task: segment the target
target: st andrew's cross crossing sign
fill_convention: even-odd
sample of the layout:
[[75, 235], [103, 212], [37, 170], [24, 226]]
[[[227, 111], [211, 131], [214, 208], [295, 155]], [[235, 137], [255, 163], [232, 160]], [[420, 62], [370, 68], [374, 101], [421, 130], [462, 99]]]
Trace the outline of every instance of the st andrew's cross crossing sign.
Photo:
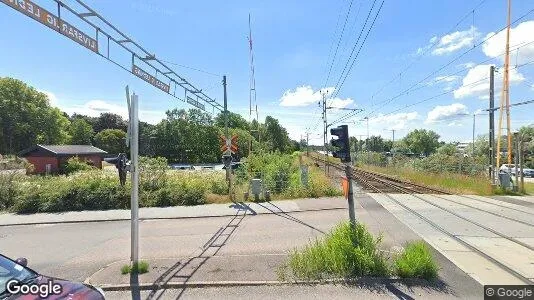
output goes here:
[[220, 139], [221, 145], [220, 149], [223, 154], [236, 154], [238, 150], [237, 142], [238, 136], [234, 135], [230, 138], [228, 138], [221, 134]]

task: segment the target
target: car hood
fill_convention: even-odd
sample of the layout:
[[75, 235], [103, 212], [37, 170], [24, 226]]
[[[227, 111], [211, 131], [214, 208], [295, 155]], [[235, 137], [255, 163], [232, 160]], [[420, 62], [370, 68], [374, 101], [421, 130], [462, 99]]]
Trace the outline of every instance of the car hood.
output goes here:
[[[80, 300], [84, 299], [91, 300], [100, 300], [105, 299], [95, 287], [81, 283], [77, 282], [73, 282], [61, 279], [41, 275], [37, 278], [37, 282], [41, 284], [46, 284], [49, 280], [53, 280], [53, 282], [62, 285], [62, 293], [59, 295], [50, 295], [47, 299], [59, 299]], [[12, 300], [32, 300], [43, 299], [36, 295], [14, 295], [7, 299]]]

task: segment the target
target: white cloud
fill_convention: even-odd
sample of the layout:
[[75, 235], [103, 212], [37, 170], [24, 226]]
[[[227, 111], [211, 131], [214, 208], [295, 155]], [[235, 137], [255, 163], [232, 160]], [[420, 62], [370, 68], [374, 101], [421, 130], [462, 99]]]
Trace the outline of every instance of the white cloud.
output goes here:
[[453, 82], [459, 79], [459, 76], [451, 75], [447, 76], [439, 76], [434, 79], [435, 82]]
[[410, 112], [408, 113], [400, 113], [388, 115], [380, 114], [376, 117], [368, 119], [370, 124], [378, 124], [386, 129], [393, 129], [398, 130], [406, 128], [407, 123], [418, 118], [418, 112]]
[[[93, 117], [97, 117], [102, 113], [111, 113], [118, 114], [126, 120], [128, 120], [128, 113], [126, 105], [119, 105], [101, 100], [91, 100], [81, 105], [77, 105], [66, 107], [59, 107], [68, 114], [71, 115], [74, 113], [82, 114]], [[154, 125], [166, 117], [165, 112], [163, 111], [146, 110], [140, 109], [139, 112], [139, 116], [140, 120]]]
[[432, 52], [433, 55], [440, 55], [449, 54], [466, 47], [473, 45], [475, 38], [480, 34], [475, 27], [471, 26], [471, 28], [464, 31], [458, 31], [445, 35], [440, 38], [438, 43], [435, 48]]
[[[515, 50], [518, 47], [526, 44], [532, 42], [532, 34], [534, 31], [534, 21], [526, 21], [519, 24], [514, 28], [511, 28], [510, 37], [510, 49], [512, 50], [510, 56], [511, 62], [521, 64], [534, 59], [534, 43], [528, 45]], [[486, 35], [487, 41], [483, 44], [482, 49], [485, 55], [489, 57], [500, 57], [501, 61], [504, 61], [504, 56], [503, 54], [505, 50], [506, 40], [506, 30], [502, 30], [494, 36], [490, 38], [495, 32], [491, 32]]]
[[466, 69], [469, 69], [475, 66], [476, 64], [473, 62], [466, 62], [468, 63], [464, 63], [457, 65], [459, 66]]
[[[315, 92], [311, 86], [300, 86], [293, 91], [288, 89], [282, 96], [280, 100], [280, 106], [288, 106], [292, 107], [297, 106], [307, 106], [314, 103], [318, 102], [322, 99], [321, 90], [316, 91]], [[333, 88], [330, 88], [332, 91], [330, 94], [333, 92]]]
[[447, 125], [450, 127], [461, 127], [464, 125], [460, 122], [458, 121], [454, 121], [450, 123]]
[[[462, 81], [462, 85], [458, 89], [454, 90], [454, 98], [458, 99], [470, 96], [480, 96], [489, 93], [489, 69], [490, 65], [489, 64], [485, 65], [478, 65], [470, 69]], [[509, 79], [510, 83], [522, 82], [525, 78], [515, 69], [510, 69]], [[502, 85], [503, 72], [497, 72], [495, 78], [495, 86]]]
[[54, 107], [58, 107], [58, 99], [54, 93], [47, 91], [43, 90], [39, 90], [39, 92], [43, 93], [47, 96], [49, 100], [49, 104]]
[[329, 98], [334, 93], [335, 89], [334, 87], [330, 87], [314, 91], [311, 86], [301, 86], [293, 90], [287, 90], [281, 97], [279, 102], [280, 106], [291, 107], [299, 107], [308, 106], [321, 101], [323, 92], [326, 95], [329, 106], [338, 107], [343, 108], [355, 102], [350, 98], [342, 99], [337, 97], [335, 98]]
[[444, 120], [450, 119], [450, 118], [455, 116], [468, 114], [467, 108], [464, 104], [458, 103], [454, 103], [446, 106], [436, 106], [435, 108], [428, 112], [425, 122], [427, 124], [438, 122]]

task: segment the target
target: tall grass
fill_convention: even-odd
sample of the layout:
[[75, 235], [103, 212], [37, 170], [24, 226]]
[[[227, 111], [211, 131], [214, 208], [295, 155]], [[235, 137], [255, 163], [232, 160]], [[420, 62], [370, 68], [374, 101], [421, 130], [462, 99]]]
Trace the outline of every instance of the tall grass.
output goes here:
[[384, 174], [391, 175], [416, 183], [428, 186], [447, 190], [454, 193], [461, 194], [493, 195], [493, 191], [489, 182], [488, 179], [482, 176], [471, 176], [454, 173], [433, 173], [417, 171], [412, 169], [404, 168], [391, 168], [365, 165], [361, 165], [362, 169]]
[[277, 271], [280, 280], [316, 280], [357, 278], [362, 276], [385, 277], [393, 274], [403, 278], [421, 278], [431, 280], [437, 278], [438, 266], [432, 255], [429, 248], [423, 241], [409, 242], [403, 252], [393, 258], [387, 256], [380, 249], [382, 236], [376, 238], [361, 224], [356, 224], [355, 228], [350, 227], [350, 223], [346, 222], [338, 225], [321, 239], [317, 239], [300, 249], [295, 249], [289, 254], [288, 261], [280, 267]]
[[402, 253], [396, 257], [394, 262], [396, 274], [400, 277], [405, 278], [421, 278], [429, 280], [437, 278], [438, 267], [432, 256], [430, 249], [423, 241], [415, 241], [417, 242], [408, 243]]
[[312, 161], [304, 157], [302, 160], [302, 164], [308, 166], [308, 181], [307, 185], [301, 182], [301, 160], [299, 157], [302, 154], [297, 152], [291, 155], [287, 154], [271, 153], [253, 154], [246, 159], [244, 165], [236, 173], [237, 192], [240, 194], [248, 190], [249, 181], [253, 178], [260, 178], [263, 182], [264, 188], [270, 191], [272, 199], [315, 198], [325, 196], [337, 196], [341, 195], [340, 189], [334, 187], [321, 169], [315, 166]]
[[293, 278], [305, 280], [318, 280], [331, 278], [363, 276], [387, 276], [390, 271], [386, 258], [379, 249], [381, 241], [381, 236], [375, 239], [362, 224], [357, 224], [354, 230], [349, 223], [342, 223], [336, 227], [321, 240], [317, 240], [302, 249], [297, 249], [290, 253], [287, 268], [289, 268]]

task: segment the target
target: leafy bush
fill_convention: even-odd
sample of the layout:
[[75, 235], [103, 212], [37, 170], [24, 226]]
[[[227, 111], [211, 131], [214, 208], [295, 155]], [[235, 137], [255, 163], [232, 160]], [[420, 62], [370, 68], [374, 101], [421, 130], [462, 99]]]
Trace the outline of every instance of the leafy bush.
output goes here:
[[382, 153], [374, 152], [358, 152], [356, 157], [356, 161], [360, 163], [377, 166], [385, 166], [387, 162], [386, 156]]
[[396, 257], [394, 262], [397, 275], [403, 278], [421, 278], [429, 280], [437, 278], [438, 266], [434, 259], [428, 246], [422, 241], [418, 241], [416, 242], [408, 243], [403, 252], [397, 257]]
[[21, 174], [19, 170], [2, 170], [0, 173], [0, 210], [6, 209], [14, 204], [16, 196], [19, 192], [17, 186], [18, 180], [19, 182], [24, 175], [25, 174]]
[[285, 268], [290, 269], [291, 276], [297, 279], [308, 280], [319, 280], [338, 277], [375, 276], [387, 276], [389, 273], [389, 266], [386, 257], [382, 254], [378, 248], [381, 242], [381, 237], [375, 238], [368, 231], [364, 225], [359, 224], [353, 229], [349, 223], [341, 223], [331, 231], [321, 240], [317, 240], [301, 249], [297, 249], [290, 253], [288, 262]]
[[90, 170], [95, 168], [89, 164], [85, 161], [80, 159], [77, 157], [72, 157], [67, 160], [61, 167], [61, 169], [62, 173], [67, 174], [71, 174], [75, 172], [81, 171], [85, 171]]
[[303, 158], [303, 164], [308, 165], [308, 186], [302, 185], [299, 157], [301, 153], [297, 152], [290, 154], [274, 153], [265, 153], [253, 154], [246, 159], [244, 166], [236, 171], [236, 184], [247, 187], [250, 179], [254, 178], [258, 178], [262, 179], [265, 189], [269, 190], [275, 197], [286, 198], [314, 197], [327, 196], [335, 196], [340, 195], [340, 191], [332, 186], [330, 181], [319, 168], [314, 166], [311, 160], [307, 158]]
[[140, 157], [139, 161], [140, 169], [140, 185], [141, 189], [146, 190], [158, 190], [166, 185], [167, 177], [166, 173], [168, 168], [167, 159], [163, 157], [149, 158], [151, 157]]

